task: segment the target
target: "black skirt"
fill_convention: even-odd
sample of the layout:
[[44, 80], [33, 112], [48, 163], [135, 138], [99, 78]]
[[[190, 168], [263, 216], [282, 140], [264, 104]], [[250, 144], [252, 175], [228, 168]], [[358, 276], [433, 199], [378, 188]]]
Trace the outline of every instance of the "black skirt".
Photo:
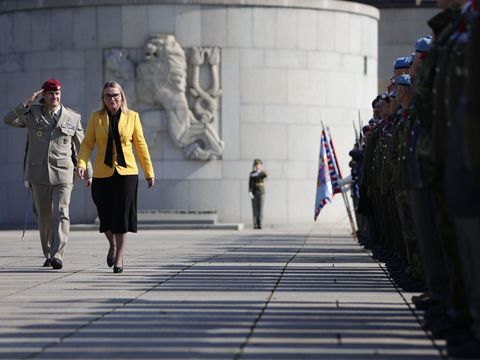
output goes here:
[[112, 234], [121, 234], [129, 232], [137, 233], [137, 201], [138, 175], [120, 175], [115, 171], [111, 177], [105, 178], [93, 178], [92, 183], [92, 197], [97, 209], [98, 216], [100, 221], [100, 232], [111, 231]]

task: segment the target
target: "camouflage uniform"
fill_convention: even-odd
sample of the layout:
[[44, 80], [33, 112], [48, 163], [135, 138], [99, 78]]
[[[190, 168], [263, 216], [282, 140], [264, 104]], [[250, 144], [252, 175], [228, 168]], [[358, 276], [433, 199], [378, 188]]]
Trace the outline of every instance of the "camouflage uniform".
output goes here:
[[375, 153], [378, 181], [380, 188], [380, 208], [385, 219], [383, 223], [383, 230], [386, 241], [385, 244], [385, 249], [391, 253], [397, 255], [402, 259], [406, 258], [404, 243], [394, 192], [392, 190], [392, 178], [393, 170], [390, 155], [390, 151], [392, 140], [392, 135], [395, 125], [393, 115], [384, 125], [379, 137], [375, 151]]
[[376, 200], [379, 195], [379, 187], [376, 174], [378, 171], [376, 167], [375, 150], [378, 139], [383, 126], [383, 121], [381, 121], [373, 128], [366, 142], [362, 170], [361, 185], [359, 203], [359, 212], [364, 215], [367, 215], [368, 227], [372, 247], [376, 247], [381, 246], [383, 239], [381, 228], [382, 219], [382, 215], [379, 209], [376, 205]]
[[411, 271], [420, 278], [423, 274], [421, 261], [418, 253], [416, 235], [413, 219], [409, 190], [408, 161], [410, 146], [411, 119], [410, 109], [402, 109], [397, 115], [396, 125], [393, 132], [393, 136], [390, 153], [393, 170], [392, 182], [404, 241], [407, 260]]

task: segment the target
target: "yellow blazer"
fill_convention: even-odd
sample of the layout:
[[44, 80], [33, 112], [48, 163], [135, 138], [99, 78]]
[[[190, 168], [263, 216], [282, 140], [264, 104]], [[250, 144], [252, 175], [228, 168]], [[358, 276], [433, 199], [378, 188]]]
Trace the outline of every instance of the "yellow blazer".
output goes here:
[[154, 171], [149, 152], [143, 133], [142, 127], [138, 113], [130, 110], [126, 113], [121, 112], [118, 128], [123, 152], [127, 167], [118, 166], [116, 151], [114, 151], [113, 158], [113, 168], [104, 164], [109, 128], [109, 120], [107, 111], [102, 110], [92, 113], [86, 129], [85, 136], [80, 146], [78, 167], [85, 168], [91, 154], [96, 144], [97, 148], [93, 169], [93, 177], [99, 178], [103, 178], [112, 176], [115, 169], [121, 175], [133, 175], [138, 174], [138, 169], [132, 147], [132, 143], [146, 178], [154, 178]]

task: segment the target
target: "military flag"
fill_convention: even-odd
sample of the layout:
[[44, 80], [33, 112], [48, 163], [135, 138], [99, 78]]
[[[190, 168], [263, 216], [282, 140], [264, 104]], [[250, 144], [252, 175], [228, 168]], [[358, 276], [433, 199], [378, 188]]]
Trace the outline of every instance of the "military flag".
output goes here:
[[319, 156], [316, 197], [315, 203], [314, 220], [316, 220], [322, 208], [328, 203], [330, 203], [333, 197], [333, 193], [332, 186], [329, 169], [329, 164], [327, 156], [327, 150], [329, 145], [325, 130], [322, 130], [321, 136]]
[[331, 203], [334, 195], [343, 191], [339, 182], [341, 176], [332, 140], [329, 133], [323, 129], [321, 135], [317, 181], [317, 185], [314, 216], [314, 220], [316, 220], [321, 210], [326, 204]]
[[328, 163], [330, 176], [332, 183], [332, 188], [333, 194], [341, 193], [342, 189], [339, 181], [342, 177], [340, 171], [336, 154], [331, 135], [328, 126], [326, 136], [328, 141], [327, 154]]

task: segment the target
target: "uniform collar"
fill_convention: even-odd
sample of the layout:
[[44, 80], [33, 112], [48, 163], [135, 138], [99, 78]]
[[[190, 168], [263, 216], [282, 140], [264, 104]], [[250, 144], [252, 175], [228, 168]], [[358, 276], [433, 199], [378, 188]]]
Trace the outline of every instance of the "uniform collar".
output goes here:
[[48, 110], [48, 112], [49, 114], [54, 115], [57, 117], [57, 120], [60, 116], [62, 111], [62, 107], [60, 104], [58, 107], [53, 110], [54, 111]]

